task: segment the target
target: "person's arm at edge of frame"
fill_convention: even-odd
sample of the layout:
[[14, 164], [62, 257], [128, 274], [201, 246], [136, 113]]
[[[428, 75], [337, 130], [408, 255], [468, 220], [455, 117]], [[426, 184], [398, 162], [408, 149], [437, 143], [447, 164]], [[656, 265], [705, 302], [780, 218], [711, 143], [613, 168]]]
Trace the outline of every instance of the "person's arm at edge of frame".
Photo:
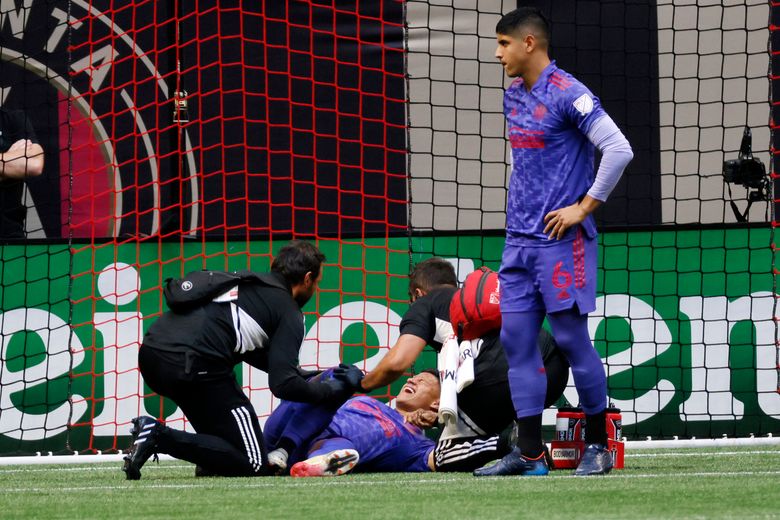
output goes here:
[[544, 231], [550, 239], [562, 239], [567, 229], [582, 222], [606, 200], [620, 179], [624, 170], [633, 157], [633, 152], [629, 143], [612, 119], [608, 115], [604, 115], [592, 125], [586, 137], [602, 152], [602, 158], [593, 184], [581, 201], [570, 206], [551, 211], [544, 218], [546, 225]]
[[42, 173], [44, 164], [44, 152], [42, 147], [38, 144], [26, 139], [21, 139], [12, 144], [8, 151], [0, 154], [0, 178], [9, 179], [23, 179], [26, 177], [34, 177], [38, 176]]
[[398, 339], [394, 345], [374, 369], [367, 373], [361, 382], [362, 389], [367, 392], [389, 384], [397, 380], [404, 372], [410, 368], [426, 346], [425, 340], [417, 336], [410, 334], [402, 334]]

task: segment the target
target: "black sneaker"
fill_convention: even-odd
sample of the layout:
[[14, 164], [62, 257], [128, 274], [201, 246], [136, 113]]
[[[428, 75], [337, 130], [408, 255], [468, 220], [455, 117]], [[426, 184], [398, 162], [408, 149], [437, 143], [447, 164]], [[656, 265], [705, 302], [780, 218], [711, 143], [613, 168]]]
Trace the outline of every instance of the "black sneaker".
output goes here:
[[484, 467], [474, 470], [473, 475], [478, 477], [491, 476], [504, 476], [513, 475], [536, 476], [543, 476], [549, 474], [549, 468], [544, 453], [534, 460], [522, 455], [520, 448], [515, 447], [512, 451], [501, 459], [494, 465]]
[[213, 477], [217, 476], [216, 474], [196, 464], [195, 469], [195, 477], [201, 478], [204, 477]]
[[130, 432], [132, 436], [132, 443], [127, 454], [124, 458], [124, 463], [123, 470], [126, 474], [127, 480], [139, 480], [141, 476], [140, 469], [149, 458], [154, 454], [154, 460], [158, 462], [158, 457], [156, 451], [157, 443], [157, 439], [163, 426], [160, 422], [151, 417], [146, 416], [143, 416], [132, 419], [133, 427]]
[[605, 445], [597, 444], [588, 444], [582, 458], [574, 474], [577, 476], [601, 475], [609, 473], [613, 466], [612, 454]]

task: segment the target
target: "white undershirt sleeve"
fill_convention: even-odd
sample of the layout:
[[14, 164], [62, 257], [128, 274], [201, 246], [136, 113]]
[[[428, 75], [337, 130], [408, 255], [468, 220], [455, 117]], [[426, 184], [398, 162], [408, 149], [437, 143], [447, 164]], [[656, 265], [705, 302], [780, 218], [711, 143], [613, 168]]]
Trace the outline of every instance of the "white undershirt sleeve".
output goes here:
[[592, 124], [587, 136], [590, 141], [601, 151], [602, 157], [594, 182], [587, 194], [591, 197], [602, 202], [606, 201], [612, 191], [618, 182], [626, 166], [633, 159], [633, 153], [630, 144], [614, 122], [608, 115], [604, 115]]

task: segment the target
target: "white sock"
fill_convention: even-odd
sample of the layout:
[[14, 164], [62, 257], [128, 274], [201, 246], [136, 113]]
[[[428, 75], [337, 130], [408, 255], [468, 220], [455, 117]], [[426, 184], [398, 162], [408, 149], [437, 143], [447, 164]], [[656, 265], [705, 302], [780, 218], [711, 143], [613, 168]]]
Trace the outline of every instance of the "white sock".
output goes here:
[[278, 448], [268, 453], [268, 460], [270, 465], [275, 466], [281, 469], [286, 469], [287, 466], [288, 454], [286, 450], [282, 448]]

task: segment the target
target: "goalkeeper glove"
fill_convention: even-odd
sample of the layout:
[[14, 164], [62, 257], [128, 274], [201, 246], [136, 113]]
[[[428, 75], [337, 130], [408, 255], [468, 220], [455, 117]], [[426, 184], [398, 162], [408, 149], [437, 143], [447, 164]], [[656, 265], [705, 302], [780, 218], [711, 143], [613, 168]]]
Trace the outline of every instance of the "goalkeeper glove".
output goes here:
[[351, 388], [353, 392], [358, 390], [363, 391], [361, 384], [362, 379], [364, 378], [364, 374], [360, 369], [353, 365], [349, 365], [342, 363], [339, 366], [333, 369], [333, 377], [346, 383]]
[[322, 381], [322, 383], [331, 388], [332, 392], [332, 398], [337, 401], [343, 401], [354, 393], [354, 391], [347, 382], [337, 378], [329, 378]]

